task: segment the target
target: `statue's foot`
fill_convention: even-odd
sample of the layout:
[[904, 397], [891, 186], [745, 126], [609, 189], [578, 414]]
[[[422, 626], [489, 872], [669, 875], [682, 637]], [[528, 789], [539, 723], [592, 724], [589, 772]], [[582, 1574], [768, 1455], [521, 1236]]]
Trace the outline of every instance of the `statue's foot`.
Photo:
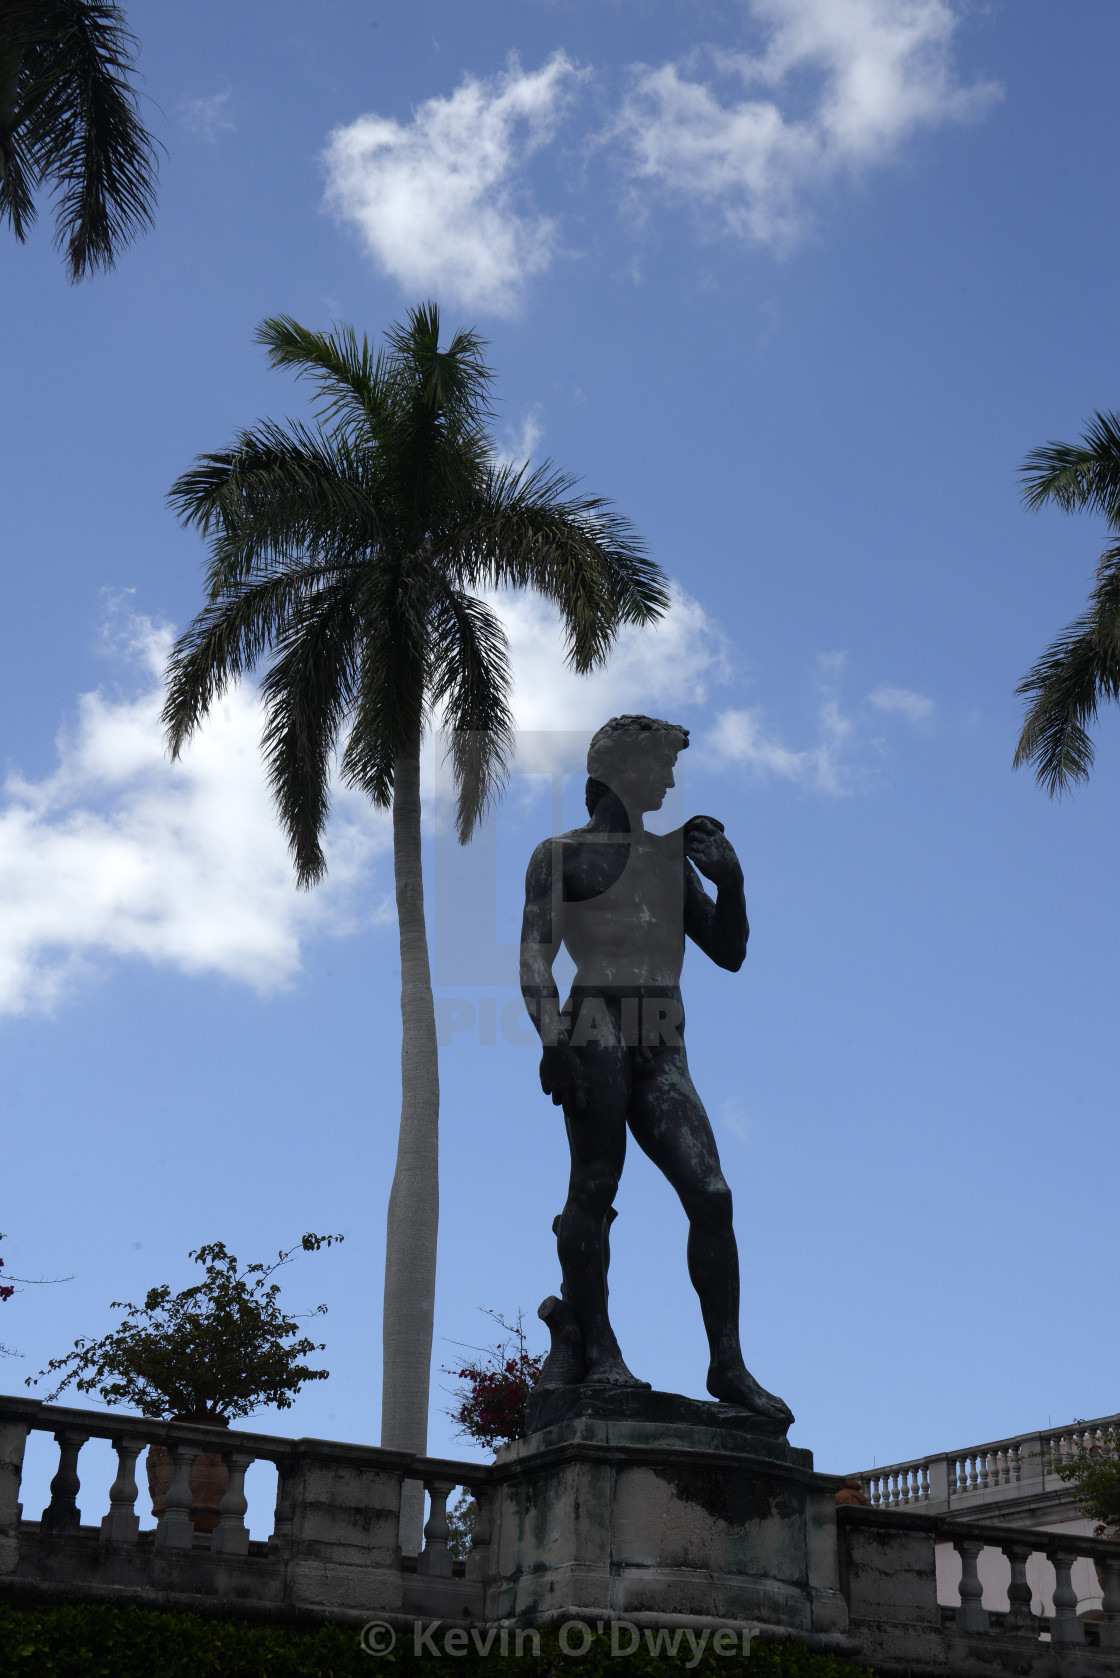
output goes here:
[[742, 1364], [735, 1370], [729, 1371], [721, 1369], [713, 1364], [708, 1373], [707, 1390], [717, 1400], [739, 1407], [769, 1422], [788, 1427], [795, 1419], [791, 1410], [779, 1397], [766, 1391], [750, 1374]]
[[580, 1385], [623, 1387], [636, 1388], [650, 1390], [650, 1384], [635, 1377], [625, 1364], [618, 1351], [605, 1355], [589, 1363], [580, 1380]]

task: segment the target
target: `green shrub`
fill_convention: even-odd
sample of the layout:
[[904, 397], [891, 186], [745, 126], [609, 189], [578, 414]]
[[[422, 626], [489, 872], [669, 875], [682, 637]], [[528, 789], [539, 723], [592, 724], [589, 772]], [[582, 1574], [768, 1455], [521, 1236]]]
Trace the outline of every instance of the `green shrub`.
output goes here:
[[393, 1653], [377, 1659], [362, 1650], [358, 1626], [299, 1627], [116, 1606], [74, 1604], [49, 1608], [0, 1607], [0, 1672], [7, 1678], [369, 1678], [380, 1669], [385, 1678], [409, 1678], [437, 1669], [465, 1678], [593, 1678], [639, 1678], [691, 1670], [699, 1678], [740, 1675], [750, 1678], [870, 1678], [870, 1670], [786, 1641], [754, 1641], [749, 1658], [703, 1653], [697, 1662], [685, 1642], [677, 1656], [651, 1656], [645, 1644], [631, 1656], [612, 1656], [608, 1636], [595, 1636], [585, 1657], [562, 1654], [555, 1633], [542, 1634], [539, 1659], [532, 1658], [529, 1642], [520, 1658], [514, 1654], [514, 1636], [508, 1633], [509, 1653], [503, 1656], [496, 1641], [485, 1657], [471, 1648], [460, 1656], [415, 1654], [411, 1632], [399, 1634]]

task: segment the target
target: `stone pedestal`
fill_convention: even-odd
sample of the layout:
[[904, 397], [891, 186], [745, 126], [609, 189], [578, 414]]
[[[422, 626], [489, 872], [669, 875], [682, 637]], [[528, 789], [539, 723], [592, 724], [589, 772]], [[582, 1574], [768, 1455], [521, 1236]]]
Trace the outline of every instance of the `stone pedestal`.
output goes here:
[[[695, 1621], [782, 1627], [803, 1634], [844, 1632], [848, 1613], [838, 1585], [835, 1494], [843, 1479], [814, 1473], [810, 1452], [790, 1446], [785, 1438], [745, 1431], [745, 1412], [649, 1392], [642, 1395], [647, 1415], [672, 1414], [674, 1404], [688, 1406], [692, 1422], [575, 1413], [498, 1451], [487, 1617], [531, 1626], [576, 1618], [589, 1622], [628, 1619], [640, 1623]], [[568, 1408], [626, 1407], [627, 1399], [598, 1390], [569, 1388]]]

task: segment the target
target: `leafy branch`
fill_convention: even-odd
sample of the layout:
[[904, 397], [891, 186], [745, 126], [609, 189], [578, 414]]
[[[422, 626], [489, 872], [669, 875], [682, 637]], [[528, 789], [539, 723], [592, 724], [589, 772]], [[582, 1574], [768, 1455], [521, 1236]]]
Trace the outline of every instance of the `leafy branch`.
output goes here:
[[491, 1448], [525, 1436], [525, 1405], [543, 1366], [544, 1358], [527, 1351], [522, 1310], [512, 1324], [492, 1309], [483, 1311], [504, 1331], [505, 1339], [484, 1348], [453, 1342], [478, 1355], [457, 1369], [444, 1366], [444, 1372], [466, 1383], [453, 1391], [456, 1407], [445, 1412], [456, 1425], [459, 1433]]
[[[82, 1394], [94, 1392], [107, 1404], [131, 1404], [147, 1417], [243, 1417], [265, 1404], [285, 1410], [304, 1382], [327, 1379], [329, 1371], [310, 1367], [299, 1361], [326, 1346], [300, 1334], [298, 1320], [284, 1312], [277, 1301], [281, 1285], [270, 1278], [299, 1251], [314, 1252], [343, 1240], [343, 1236], [308, 1234], [269, 1264], [257, 1262], [238, 1269], [238, 1259], [220, 1242], [207, 1244], [187, 1255], [204, 1268], [205, 1280], [172, 1296], [168, 1283], [149, 1289], [141, 1306], [114, 1300], [109, 1307], [126, 1313], [116, 1329], [96, 1341], [81, 1336], [67, 1355], [53, 1360], [25, 1385], [34, 1386], [46, 1376], [62, 1376], [47, 1398], [51, 1403], [72, 1383]], [[313, 1314], [326, 1314], [327, 1307], [320, 1303]]]

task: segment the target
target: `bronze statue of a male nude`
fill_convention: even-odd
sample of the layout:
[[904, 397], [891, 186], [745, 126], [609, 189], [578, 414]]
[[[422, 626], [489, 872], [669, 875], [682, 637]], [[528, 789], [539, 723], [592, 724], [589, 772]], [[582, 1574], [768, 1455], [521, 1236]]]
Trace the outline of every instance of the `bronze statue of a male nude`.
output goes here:
[[[730, 1190], [723, 1176], [710, 1123], [690, 1077], [683, 1038], [684, 1016], [679, 984], [687, 935], [718, 965], [734, 973], [743, 964], [748, 934], [742, 870], [719, 821], [696, 815], [666, 837], [646, 832], [643, 816], [659, 808], [674, 782], [673, 765], [688, 742], [688, 730], [658, 719], [624, 715], [611, 720], [593, 736], [588, 755], [588, 823], [537, 846], [529, 865], [521, 946], [521, 986], [527, 1009], [542, 1038], [541, 1084], [564, 1113], [571, 1154], [570, 1192], [556, 1226], [564, 1299], [582, 1340], [570, 1378], [585, 1386], [641, 1387], [624, 1362], [607, 1314], [608, 1233], [625, 1154], [627, 1129], [677, 1191], [689, 1221], [687, 1263], [700, 1303], [710, 1350], [707, 1390], [715, 1398], [783, 1427], [794, 1419], [786, 1404], [757, 1384], [744, 1365], [739, 1338], [739, 1271]], [[577, 965], [570, 997], [562, 1010], [551, 968], [562, 943]], [[717, 887], [714, 903], [703, 888], [697, 870]]]

